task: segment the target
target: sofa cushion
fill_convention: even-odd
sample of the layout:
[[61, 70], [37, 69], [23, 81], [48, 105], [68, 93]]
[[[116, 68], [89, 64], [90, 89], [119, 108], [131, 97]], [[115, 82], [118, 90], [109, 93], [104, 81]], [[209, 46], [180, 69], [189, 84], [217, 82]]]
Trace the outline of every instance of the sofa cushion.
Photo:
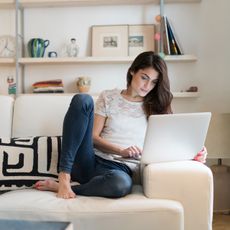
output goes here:
[[17, 97], [15, 101], [14, 110], [12, 130], [12, 137], [40, 136], [62, 136], [62, 127], [63, 121], [73, 95], [47, 95], [45, 94], [33, 95], [24, 94]]
[[[141, 186], [133, 186], [132, 193], [122, 198], [114, 199], [90, 196], [90, 197], [78, 195], [75, 199], [61, 199], [56, 197], [56, 193], [47, 191], [40, 191], [33, 189], [26, 189], [18, 191], [10, 191], [0, 196], [0, 219], [6, 219], [30, 220], [47, 221], [69, 221], [73, 223], [75, 230], [115, 230], [119, 229], [132, 230], [180, 230], [184, 229], [184, 217], [183, 206], [177, 201], [166, 199], [149, 199], [143, 195], [142, 188]], [[205, 230], [202, 227], [198, 230]]]
[[43, 180], [49, 178], [57, 178], [58, 174], [57, 170], [58, 166], [58, 159], [61, 148], [61, 136], [39, 136], [37, 137], [16, 138], [8, 139], [0, 139], [0, 163], [1, 167], [0, 176], [0, 190], [10, 190], [33, 186], [34, 183], [39, 180]]
[[[22, 94], [17, 97], [15, 101], [14, 108], [13, 122], [12, 129], [12, 137], [38, 136], [58, 136], [62, 135], [62, 129], [64, 117], [67, 111], [72, 98], [75, 94], [38, 94]], [[97, 96], [93, 96], [93, 100], [96, 101]]]

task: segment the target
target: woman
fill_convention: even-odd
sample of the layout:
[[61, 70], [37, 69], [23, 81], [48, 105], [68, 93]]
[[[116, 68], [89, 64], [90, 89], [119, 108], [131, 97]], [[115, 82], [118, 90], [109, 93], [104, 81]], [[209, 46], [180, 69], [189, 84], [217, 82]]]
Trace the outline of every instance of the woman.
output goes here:
[[[151, 52], [144, 52], [138, 55], [128, 70], [127, 75], [127, 88], [124, 90], [108, 90], [101, 93], [97, 101], [94, 115], [94, 104], [92, 99], [89, 95], [79, 94], [74, 96], [64, 120], [63, 131], [62, 151], [59, 164], [59, 182], [51, 180], [40, 181], [35, 184], [35, 187], [40, 190], [47, 190], [57, 192], [57, 196], [66, 199], [73, 198], [77, 195], [96, 196], [115, 198], [124, 196], [130, 193], [132, 185], [132, 175], [136, 164], [129, 162], [129, 158], [138, 158], [141, 156], [145, 133], [148, 117], [152, 114], [159, 114], [172, 113], [171, 108], [172, 95], [170, 88], [166, 64], [162, 58], [150, 51]], [[200, 152], [196, 159], [201, 161], [204, 156], [204, 152]], [[81, 184], [71, 185], [70, 181], [76, 181]]]

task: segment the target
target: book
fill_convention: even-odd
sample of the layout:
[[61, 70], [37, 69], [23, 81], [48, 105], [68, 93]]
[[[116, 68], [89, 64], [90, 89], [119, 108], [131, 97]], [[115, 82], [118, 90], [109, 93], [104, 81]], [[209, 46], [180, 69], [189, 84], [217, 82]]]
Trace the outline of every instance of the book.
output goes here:
[[166, 16], [166, 21], [168, 33], [170, 48], [171, 54], [174, 55], [182, 55], [183, 53], [183, 51], [178, 39], [175, 33], [175, 31], [172, 26], [172, 25], [169, 21], [167, 17]]
[[163, 46], [162, 49], [163, 47], [163, 51], [166, 55], [170, 55], [171, 53], [169, 39], [169, 37], [167, 25], [167, 20], [166, 16], [162, 16], [161, 19], [161, 33]]
[[178, 50], [176, 46], [174, 37], [171, 29], [169, 24], [168, 23], [168, 19], [167, 22], [167, 27], [168, 31], [169, 43], [171, 55], [176, 55], [180, 54], [178, 52]]

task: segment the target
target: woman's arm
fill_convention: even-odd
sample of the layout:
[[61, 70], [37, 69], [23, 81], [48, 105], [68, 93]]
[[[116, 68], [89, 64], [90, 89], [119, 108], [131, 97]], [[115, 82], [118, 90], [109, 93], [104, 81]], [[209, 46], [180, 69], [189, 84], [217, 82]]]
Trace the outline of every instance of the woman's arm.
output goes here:
[[141, 154], [141, 150], [136, 146], [131, 146], [125, 149], [119, 146], [113, 144], [106, 140], [101, 137], [101, 133], [104, 127], [106, 121], [106, 117], [96, 114], [94, 116], [93, 139], [93, 141], [96, 148], [104, 152], [107, 152], [119, 155], [123, 157], [132, 157], [137, 156]]
[[121, 150], [123, 150], [120, 147], [110, 143], [110, 142], [102, 138], [100, 135], [104, 127], [106, 121], [106, 117], [96, 114], [94, 116], [93, 139], [93, 141], [96, 148], [104, 152], [108, 152], [120, 155]]

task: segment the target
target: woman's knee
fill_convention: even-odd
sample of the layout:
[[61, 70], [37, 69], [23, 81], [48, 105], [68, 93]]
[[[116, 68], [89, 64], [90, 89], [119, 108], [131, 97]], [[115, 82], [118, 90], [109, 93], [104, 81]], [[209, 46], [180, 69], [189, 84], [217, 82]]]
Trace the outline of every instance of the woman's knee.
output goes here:
[[88, 109], [92, 109], [94, 105], [94, 103], [93, 99], [90, 95], [86, 94], [77, 94], [75, 95], [74, 95], [71, 102], [71, 106], [74, 106], [76, 108], [80, 108], [78, 109], [82, 108], [88, 110]]
[[130, 176], [126, 173], [122, 171], [118, 170], [113, 170], [106, 176], [109, 176], [111, 180], [110, 181], [110, 186], [109, 184], [111, 196], [109, 197], [116, 198], [122, 197], [130, 193], [132, 188], [132, 180]]

